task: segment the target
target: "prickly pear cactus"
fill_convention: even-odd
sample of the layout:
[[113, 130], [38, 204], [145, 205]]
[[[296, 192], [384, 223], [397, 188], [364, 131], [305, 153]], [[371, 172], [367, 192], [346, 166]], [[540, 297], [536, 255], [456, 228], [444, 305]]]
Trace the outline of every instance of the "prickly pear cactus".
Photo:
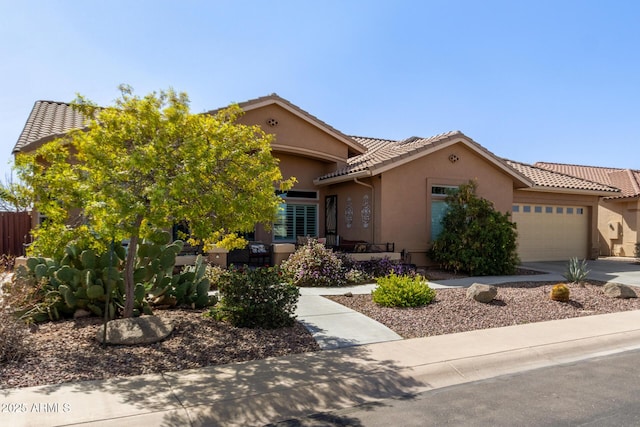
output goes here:
[[562, 283], [558, 283], [552, 287], [550, 294], [550, 299], [555, 301], [564, 302], [568, 302], [570, 299], [570, 290], [568, 286]]
[[102, 254], [98, 254], [92, 249], [83, 249], [73, 243], [65, 248], [64, 254], [61, 259], [28, 258], [27, 263], [28, 270], [38, 282], [43, 284], [42, 292], [45, 296], [44, 302], [34, 307], [26, 313], [33, 321], [56, 320], [63, 317], [70, 317], [79, 309], [87, 309], [101, 317], [106, 309], [110, 319], [115, 318], [118, 307], [123, 305], [123, 298], [119, 288], [123, 280], [120, 267], [125, 257], [125, 251], [121, 244], [117, 244]]

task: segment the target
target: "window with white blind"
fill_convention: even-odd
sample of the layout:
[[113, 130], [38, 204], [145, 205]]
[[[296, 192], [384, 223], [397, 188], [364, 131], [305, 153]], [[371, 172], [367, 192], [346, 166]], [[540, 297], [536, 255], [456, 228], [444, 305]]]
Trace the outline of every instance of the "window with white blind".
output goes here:
[[280, 205], [277, 219], [274, 224], [273, 231], [274, 241], [287, 242], [295, 242], [298, 237], [304, 237], [309, 236], [313, 237], [317, 236], [317, 225], [318, 209], [317, 204], [291, 204], [285, 203]]

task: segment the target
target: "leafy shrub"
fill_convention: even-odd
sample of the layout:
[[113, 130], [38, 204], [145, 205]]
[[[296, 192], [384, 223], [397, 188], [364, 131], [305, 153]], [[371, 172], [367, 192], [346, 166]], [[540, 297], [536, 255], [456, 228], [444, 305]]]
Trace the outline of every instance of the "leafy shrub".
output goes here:
[[586, 278], [590, 272], [587, 268], [587, 264], [586, 260], [579, 261], [576, 257], [570, 259], [567, 268], [567, 270], [563, 276], [567, 281], [574, 283], [582, 283]]
[[342, 259], [331, 249], [311, 238], [306, 244], [301, 246], [286, 260], [282, 262], [281, 267], [283, 273], [288, 281], [297, 286], [322, 287], [332, 287], [343, 286], [347, 284]]
[[516, 242], [517, 236], [516, 225], [509, 220], [509, 214], [496, 211], [491, 202], [475, 195], [476, 185], [473, 181], [458, 187], [457, 191], [451, 192], [446, 198], [448, 209], [442, 221], [443, 230], [439, 237], [435, 240], [429, 254], [430, 258], [441, 265], [444, 269], [456, 272], [460, 271], [473, 275], [498, 275], [513, 274], [519, 262]]
[[348, 285], [358, 285], [362, 284], [371, 280], [371, 276], [359, 269], [355, 268], [351, 269], [345, 270], [345, 279]]
[[285, 261], [280, 265], [287, 280], [298, 286], [332, 287], [361, 284], [370, 280], [375, 277], [383, 277], [393, 273], [397, 275], [406, 275], [411, 276], [415, 275], [415, 268], [405, 265], [398, 261], [392, 260], [388, 257], [376, 258], [366, 261], [355, 261], [349, 254], [337, 253], [314, 240], [310, 239]]
[[636, 256], [637, 261], [640, 261], [640, 243], [636, 243], [635, 246], [634, 253], [635, 258]]
[[378, 286], [372, 292], [373, 301], [377, 304], [389, 307], [416, 307], [426, 305], [432, 302], [436, 295], [435, 290], [431, 289], [424, 278], [418, 275], [412, 276], [399, 276], [392, 272], [390, 275], [376, 279]]
[[376, 258], [366, 261], [359, 262], [359, 268], [370, 276], [373, 277], [384, 277], [391, 274], [411, 276], [417, 275], [416, 274], [415, 268], [402, 263], [401, 261], [392, 260], [387, 256], [380, 258]]
[[218, 289], [218, 284], [222, 276], [226, 271], [225, 269], [217, 265], [210, 265], [210, 264], [206, 266], [205, 277], [209, 279], [211, 289]]
[[346, 285], [357, 285], [362, 284], [371, 280], [372, 276], [362, 269], [361, 262], [355, 260], [348, 254], [340, 252], [336, 252], [335, 254], [342, 264], [342, 271]]
[[9, 311], [3, 307], [0, 307], [0, 365], [20, 360], [28, 351], [29, 345], [29, 332], [24, 322], [19, 321], [11, 315]]
[[220, 278], [219, 287], [221, 298], [218, 304], [211, 309], [210, 315], [219, 320], [227, 321], [237, 327], [259, 328], [272, 329], [293, 325], [295, 318], [294, 314], [299, 296], [299, 288], [291, 283], [282, 283], [279, 268], [275, 267], [264, 267], [252, 270], [247, 268], [231, 268]]
[[570, 290], [568, 286], [562, 283], [558, 283], [552, 287], [550, 294], [550, 299], [555, 301], [564, 302], [568, 302], [570, 299]]

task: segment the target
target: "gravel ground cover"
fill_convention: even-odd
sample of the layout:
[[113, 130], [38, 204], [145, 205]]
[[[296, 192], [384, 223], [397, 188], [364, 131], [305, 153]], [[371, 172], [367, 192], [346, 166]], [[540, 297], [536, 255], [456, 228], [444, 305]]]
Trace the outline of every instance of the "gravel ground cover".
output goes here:
[[[202, 316], [203, 310], [166, 310], [155, 312], [159, 316], [173, 320], [176, 328], [170, 337], [162, 342], [149, 345], [102, 347], [95, 339], [96, 330], [101, 326], [101, 319], [91, 318], [44, 323], [34, 327], [29, 337], [29, 353], [21, 361], [0, 366], [0, 389], [23, 387], [87, 380], [101, 379], [180, 370], [281, 356], [289, 354], [318, 351], [319, 347], [307, 330], [299, 322], [290, 328], [267, 330], [238, 328]], [[410, 309], [397, 309], [380, 307], [373, 303], [370, 295], [333, 296], [329, 298], [385, 324], [405, 338], [420, 337], [572, 317], [640, 309], [640, 299], [623, 300], [611, 299], [604, 295], [601, 288], [603, 283], [591, 282], [584, 287], [571, 284], [571, 300], [568, 304], [549, 301], [548, 294], [553, 283], [532, 281], [498, 285], [498, 297], [490, 304], [482, 304], [465, 298], [466, 289], [438, 289], [435, 302], [425, 307]], [[451, 274], [431, 271], [427, 275], [433, 280], [452, 278]]]
[[156, 310], [155, 315], [172, 320], [175, 326], [174, 332], [164, 341], [150, 345], [102, 347], [95, 339], [96, 331], [101, 325], [101, 318], [90, 318], [44, 323], [37, 326], [29, 336], [29, 354], [20, 361], [0, 367], [0, 389], [35, 386], [85, 380], [104, 379], [203, 367], [320, 350], [312, 335], [298, 322], [292, 327], [273, 330], [238, 328], [202, 316], [203, 310]]
[[549, 300], [550, 289], [557, 282], [539, 282], [531, 281], [497, 285], [498, 291], [497, 297], [490, 304], [483, 304], [466, 298], [466, 289], [436, 289], [436, 300], [427, 306], [416, 308], [388, 308], [379, 306], [373, 303], [371, 295], [333, 296], [325, 297], [364, 314], [388, 327], [405, 338], [415, 338], [462, 332], [473, 330], [515, 325], [552, 320], [640, 309], [640, 299], [615, 299], [605, 296], [602, 289], [604, 283], [592, 281], [582, 286], [575, 284], [570, 285], [571, 295], [568, 304]]

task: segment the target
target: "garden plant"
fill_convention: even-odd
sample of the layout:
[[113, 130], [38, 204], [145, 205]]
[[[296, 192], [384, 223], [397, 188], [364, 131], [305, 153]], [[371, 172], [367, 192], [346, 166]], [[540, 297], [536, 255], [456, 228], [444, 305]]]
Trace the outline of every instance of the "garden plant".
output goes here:
[[211, 308], [209, 315], [219, 320], [226, 321], [238, 327], [273, 329], [293, 325], [295, 318], [294, 314], [299, 296], [299, 288], [291, 283], [283, 282], [279, 267], [263, 267], [252, 269], [245, 266], [241, 268], [232, 267], [220, 276], [218, 283], [220, 298], [218, 304]]
[[450, 192], [446, 199], [448, 209], [442, 221], [443, 231], [434, 242], [429, 253], [430, 258], [441, 265], [444, 269], [456, 272], [464, 272], [474, 276], [493, 275], [506, 275], [514, 273], [519, 262], [516, 243], [517, 233], [515, 223], [511, 222], [509, 213], [502, 213], [496, 210], [491, 202], [476, 195], [477, 184], [472, 181]]
[[435, 299], [436, 295], [435, 290], [430, 288], [425, 278], [419, 275], [407, 276], [399, 276], [392, 272], [390, 275], [376, 279], [378, 286], [372, 292], [372, 298], [375, 303], [382, 306], [391, 307], [417, 307], [429, 304]]

